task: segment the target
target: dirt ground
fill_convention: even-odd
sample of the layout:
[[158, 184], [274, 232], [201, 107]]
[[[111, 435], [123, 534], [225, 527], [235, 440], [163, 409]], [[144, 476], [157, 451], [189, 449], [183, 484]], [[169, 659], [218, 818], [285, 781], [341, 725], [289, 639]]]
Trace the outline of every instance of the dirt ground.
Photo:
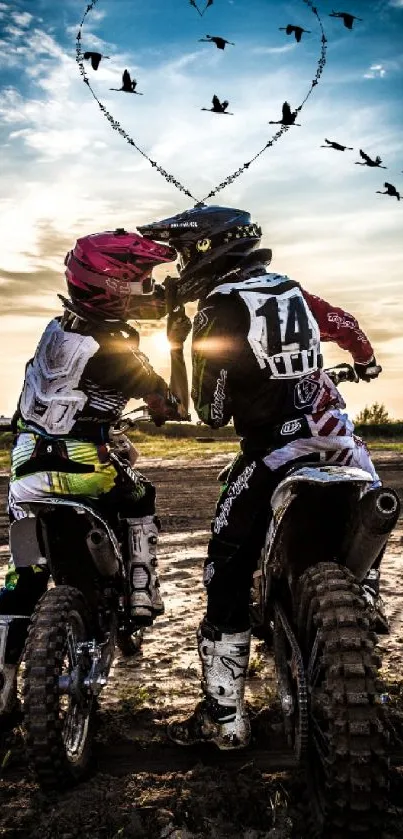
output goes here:
[[[308, 839], [301, 810], [301, 786], [292, 756], [284, 741], [272, 662], [257, 640], [253, 644], [247, 697], [252, 717], [253, 741], [248, 751], [227, 756], [206, 747], [185, 749], [170, 744], [165, 733], [166, 724], [173, 716], [189, 710], [200, 696], [200, 674], [194, 635], [205, 605], [201, 573], [218, 487], [215, 474], [228, 460], [228, 456], [192, 463], [144, 461], [138, 466], [157, 487], [158, 510], [163, 526], [159, 547], [160, 577], [167, 612], [146, 633], [141, 653], [129, 659], [117, 657], [109, 685], [101, 698], [93, 774], [80, 788], [46, 797], [38, 789], [25, 762], [21, 730], [0, 741], [0, 837], [18, 839], [174, 839]], [[383, 563], [383, 592], [392, 626], [392, 634], [381, 645], [390, 698], [385, 710], [391, 729], [391, 752], [403, 754], [403, 693], [401, 671], [403, 651], [403, 579], [400, 571], [403, 546], [403, 520], [393, 533]], [[391, 771], [390, 817], [384, 839], [400, 836], [403, 816], [403, 770], [394, 764]], [[385, 452], [377, 462], [382, 480], [403, 494], [401, 472], [403, 460]], [[4, 573], [8, 557], [6, 541], [6, 518], [0, 516], [0, 572]], [[6, 476], [0, 478], [0, 510], [4, 509]]]

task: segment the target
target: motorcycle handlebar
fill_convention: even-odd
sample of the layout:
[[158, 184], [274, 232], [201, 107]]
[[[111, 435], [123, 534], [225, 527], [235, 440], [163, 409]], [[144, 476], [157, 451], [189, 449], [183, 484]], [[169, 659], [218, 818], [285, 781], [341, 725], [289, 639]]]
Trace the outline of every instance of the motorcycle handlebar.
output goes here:
[[[329, 368], [325, 368], [324, 371], [336, 386], [343, 382], [353, 382], [357, 383], [360, 380], [351, 364], [342, 363]], [[152, 421], [147, 404], [143, 404], [129, 412], [128, 415], [122, 417], [121, 422], [124, 427], [129, 428], [136, 428], [137, 424], [139, 420], [148, 421]], [[0, 417], [0, 432], [12, 431], [11, 419], [4, 417]], [[179, 417], [174, 421], [178, 422], [187, 420], [190, 421], [190, 414], [185, 418]], [[141, 414], [135, 419], [129, 416], [134, 414]], [[119, 423], [114, 427], [119, 430]]]
[[[130, 411], [127, 415], [123, 415], [120, 421], [114, 427], [116, 430], [133, 429], [137, 428], [138, 422], [143, 421], [149, 422], [153, 421], [149, 411], [148, 406], [144, 404]], [[171, 421], [177, 422], [190, 421], [191, 417], [190, 414], [186, 417], [178, 417]], [[133, 419], [130, 415], [133, 414], [141, 414], [137, 418]], [[119, 428], [120, 423], [122, 427]]]
[[[148, 406], [144, 404], [126, 413], [112, 426], [114, 430], [123, 432], [129, 429], [135, 429], [137, 426], [139, 421], [151, 421], [151, 417], [149, 411]], [[140, 414], [135, 418], [131, 417], [135, 414]]]

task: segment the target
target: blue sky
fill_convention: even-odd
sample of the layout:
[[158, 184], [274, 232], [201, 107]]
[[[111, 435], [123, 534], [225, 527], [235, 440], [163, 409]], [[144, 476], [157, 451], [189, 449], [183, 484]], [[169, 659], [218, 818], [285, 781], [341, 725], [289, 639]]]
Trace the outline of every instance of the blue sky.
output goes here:
[[[214, 202], [248, 209], [265, 230], [264, 244], [274, 248], [273, 269], [298, 279], [308, 289], [353, 312], [370, 336], [385, 372], [373, 385], [345, 388], [352, 414], [375, 400], [385, 402], [393, 416], [403, 416], [403, 394], [400, 385], [403, 348], [402, 258], [403, 254], [403, 0], [323, 0], [317, 4], [327, 38], [327, 62], [321, 80], [298, 117], [303, 126], [291, 129], [237, 180], [218, 195]], [[7, 0], [0, 3], [0, 350], [9, 360], [0, 371], [0, 412], [11, 413], [18, 395], [25, 365], [48, 318], [58, 311], [57, 292], [63, 290], [63, 257], [78, 236], [124, 225], [128, 228], [180, 210], [193, 203], [166, 181], [108, 125], [80, 76], [75, 58], [75, 36], [87, 3], [76, 0]], [[320, 31], [316, 18], [303, 0], [215, 0], [202, 19], [186, 0], [99, 0], [86, 18], [82, 33], [82, 47], [110, 55], [95, 72], [85, 64], [95, 94], [146, 153], [179, 180], [199, 199], [258, 151], [277, 129], [267, 121], [279, 119], [284, 99], [296, 108], [308, 92], [320, 52]], [[168, 374], [162, 336], [147, 328], [144, 332], [144, 348], [159, 371]], [[143, 97], [110, 92], [109, 87], [119, 87], [124, 67], [136, 78]], [[234, 116], [224, 117], [199, 110], [210, 107], [213, 93], [229, 101]], [[361, 148], [373, 156], [380, 154], [387, 171], [355, 165]], [[311, 31], [299, 44], [278, 27], [296, 23]], [[328, 16], [331, 11], [348, 11], [362, 19], [348, 31], [340, 20]], [[197, 41], [207, 34], [223, 36], [236, 44], [220, 51], [213, 45]], [[386, 179], [402, 192], [402, 201], [375, 193]], [[325, 137], [355, 148], [341, 153], [320, 147]], [[341, 350], [325, 348], [328, 363], [345, 358]]]

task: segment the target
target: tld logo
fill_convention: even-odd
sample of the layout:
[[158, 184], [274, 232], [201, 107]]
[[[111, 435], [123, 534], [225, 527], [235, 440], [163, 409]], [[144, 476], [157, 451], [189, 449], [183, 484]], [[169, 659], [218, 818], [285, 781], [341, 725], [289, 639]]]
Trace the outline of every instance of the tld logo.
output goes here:
[[291, 435], [295, 433], [300, 430], [302, 426], [300, 420], [292, 420], [283, 424], [280, 433], [282, 435]]

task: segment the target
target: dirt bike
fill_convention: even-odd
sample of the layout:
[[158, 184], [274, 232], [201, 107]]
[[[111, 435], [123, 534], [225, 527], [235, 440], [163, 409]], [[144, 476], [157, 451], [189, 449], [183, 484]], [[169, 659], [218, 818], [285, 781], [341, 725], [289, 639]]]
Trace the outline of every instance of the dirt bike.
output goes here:
[[[384, 548], [399, 515], [400, 503], [393, 489], [374, 487], [371, 475], [356, 467], [305, 463], [292, 466], [273, 494], [271, 501], [273, 514], [254, 579], [251, 595], [252, 632], [273, 648], [280, 701], [288, 741], [293, 748], [305, 781], [310, 814], [310, 837], [377, 839], [381, 834], [382, 820], [387, 806], [388, 784], [387, 738], [378, 704], [377, 674], [380, 661], [375, 649], [377, 638], [371, 627], [371, 614], [360, 583]], [[336, 385], [344, 381], [358, 381], [354, 369], [344, 364], [326, 371]]]
[[[12, 523], [10, 530], [10, 547], [16, 567], [46, 564], [54, 584], [41, 598], [31, 618], [18, 618], [30, 624], [23, 657], [22, 678], [22, 708], [27, 756], [42, 789], [60, 789], [83, 778], [90, 766], [97, 698], [107, 682], [117, 646], [126, 655], [134, 654], [141, 646], [144, 628], [134, 624], [130, 616], [130, 595], [127, 568], [127, 550], [123, 527], [119, 522], [113, 525], [97, 508], [97, 503], [56, 496], [20, 504], [27, 516]], [[125, 419], [112, 430], [112, 443], [109, 455], [122, 481], [132, 485], [138, 481], [139, 473], [131, 466], [133, 448], [123, 432], [137, 423], [133, 420]], [[3, 665], [8, 631], [14, 616], [0, 616], [0, 672]], [[147, 419], [143, 405], [138, 411]]]

